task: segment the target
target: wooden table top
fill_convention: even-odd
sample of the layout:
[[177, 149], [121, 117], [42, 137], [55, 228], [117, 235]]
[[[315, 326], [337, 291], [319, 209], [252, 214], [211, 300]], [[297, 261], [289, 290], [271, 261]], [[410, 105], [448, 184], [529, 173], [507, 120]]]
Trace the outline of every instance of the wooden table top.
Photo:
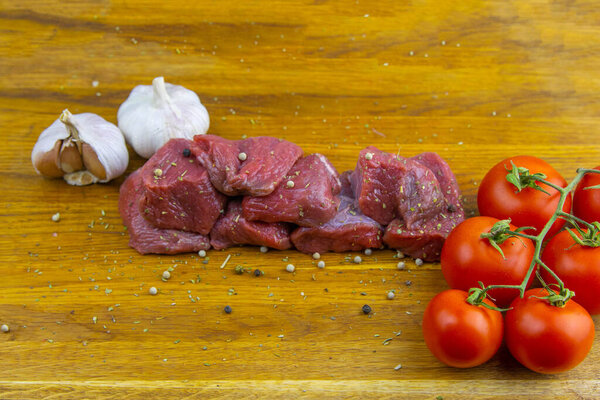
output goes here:
[[[536, 374], [517, 364], [504, 347], [491, 361], [478, 368], [460, 370], [444, 366], [429, 353], [422, 339], [421, 318], [428, 300], [447, 287], [437, 263], [397, 270], [392, 250], [376, 251], [359, 265], [348, 262], [346, 254], [325, 254], [326, 269], [318, 269], [311, 258], [294, 251], [261, 253], [251, 246], [210, 252], [207, 264], [196, 255], [142, 256], [130, 248], [117, 207], [119, 180], [81, 188], [37, 176], [30, 163], [31, 149], [38, 136], [67, 106], [72, 113], [94, 112], [115, 123], [117, 109], [135, 85], [149, 84], [156, 75], [196, 91], [211, 115], [210, 133], [233, 139], [261, 135], [281, 137], [299, 144], [306, 152], [323, 152], [340, 171], [353, 168], [360, 148], [371, 145], [407, 156], [434, 150], [447, 160], [458, 178], [469, 216], [477, 214], [475, 198], [479, 181], [492, 165], [510, 155], [529, 154], [545, 158], [570, 180], [578, 167], [600, 165], [600, 78], [600, 12], [595, 2], [491, 0], [485, 1], [229, 1], [3, 1], [0, 8], [0, 130], [6, 142], [0, 148], [0, 178], [4, 195], [0, 215], [0, 261], [4, 272], [0, 284], [0, 323], [10, 325], [10, 332], [1, 335], [0, 399], [67, 398], [120, 399], [238, 397], [263, 398], [363, 398], [442, 399], [494, 398], [533, 399], [552, 393], [559, 398], [593, 398], [600, 389], [600, 344], [598, 338], [588, 358], [574, 370], [553, 377]], [[264, 277], [233, 273], [236, 265], [264, 270]], [[128, 174], [144, 163], [132, 152]], [[168, 283], [160, 280], [163, 269], [175, 268]], [[294, 275], [284, 271], [288, 260], [297, 266]], [[360, 313], [363, 303], [374, 309], [370, 317]], [[150, 286], [160, 288], [157, 296], [147, 295]], [[396, 290], [396, 299], [386, 300], [388, 290]], [[234, 310], [229, 316], [222, 311], [227, 304]], [[224, 268], [219, 268], [229, 254], [232, 258]], [[58, 211], [59, 223], [50, 219]]]

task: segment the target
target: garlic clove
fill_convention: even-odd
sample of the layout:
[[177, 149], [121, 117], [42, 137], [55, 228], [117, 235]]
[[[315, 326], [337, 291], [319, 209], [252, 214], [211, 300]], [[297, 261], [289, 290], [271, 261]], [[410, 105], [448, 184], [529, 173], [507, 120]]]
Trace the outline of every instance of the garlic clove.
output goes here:
[[60, 150], [59, 162], [60, 168], [64, 173], [69, 173], [77, 171], [82, 169], [83, 167], [82, 157], [72, 137], [68, 139], [64, 141]]
[[186, 138], [191, 140], [196, 134], [206, 134], [210, 123], [208, 112], [196, 94], [182, 86], [165, 83], [163, 77], [156, 77], [151, 85], [140, 85], [134, 88], [127, 99], [120, 107], [117, 114], [118, 124], [128, 142], [139, 155], [146, 158], [150, 157], [171, 138]]
[[63, 176], [64, 172], [60, 169], [59, 164], [59, 158], [62, 141], [56, 141], [54, 147], [46, 152], [33, 153], [36, 155], [32, 157], [32, 161], [35, 169], [37, 173], [47, 177], [53, 178], [57, 178]]
[[37, 173], [44, 176], [52, 178], [60, 177], [64, 175], [63, 171], [60, 168], [59, 156], [63, 140], [69, 138], [69, 133], [61, 122], [57, 119], [46, 129], [41, 133], [32, 151], [32, 164]]
[[83, 143], [82, 148], [82, 155], [83, 161], [85, 168], [95, 176], [101, 181], [107, 178], [106, 170], [100, 161], [97, 154], [91, 146], [87, 143]]
[[78, 186], [83, 186], [92, 184], [96, 183], [100, 180], [90, 172], [86, 170], [81, 170], [83, 171], [78, 171], [64, 175], [63, 178], [68, 184]]
[[87, 150], [83, 156], [83, 160], [86, 168], [94, 168], [88, 172], [93, 174], [97, 173], [101, 176], [96, 176], [98, 182], [107, 182], [123, 174], [127, 168], [129, 157], [124, 138], [118, 127], [99, 116], [91, 113], [72, 114], [66, 110], [61, 117], [61, 119], [81, 144], [87, 144], [91, 151]]

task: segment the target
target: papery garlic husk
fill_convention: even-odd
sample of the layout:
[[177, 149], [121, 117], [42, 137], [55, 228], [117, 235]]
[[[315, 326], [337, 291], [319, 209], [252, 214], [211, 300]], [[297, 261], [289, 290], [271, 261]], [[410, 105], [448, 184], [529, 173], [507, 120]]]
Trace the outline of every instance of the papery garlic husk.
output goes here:
[[98, 182], [107, 182], [123, 174], [127, 168], [129, 156], [122, 133], [115, 125], [92, 113], [85, 113], [73, 115], [68, 110], [64, 110], [60, 117], [52, 125], [42, 132], [32, 152], [32, 162], [34, 167], [39, 174], [49, 177], [63, 177], [71, 185], [85, 185]]
[[209, 115], [196, 93], [182, 86], [165, 83], [163, 77], [156, 77], [151, 85], [140, 85], [134, 88], [125, 102], [121, 104], [117, 115], [118, 125], [128, 142], [133, 148], [137, 154], [145, 158], [149, 158], [171, 138], [184, 138], [192, 140], [193, 136], [206, 133], [209, 127]]

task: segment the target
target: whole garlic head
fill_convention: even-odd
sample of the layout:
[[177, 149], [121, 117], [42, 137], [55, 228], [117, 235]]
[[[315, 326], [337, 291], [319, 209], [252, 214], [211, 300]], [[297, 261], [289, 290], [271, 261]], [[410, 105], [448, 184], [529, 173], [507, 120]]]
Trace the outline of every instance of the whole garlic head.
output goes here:
[[85, 185], [97, 182], [107, 182], [123, 174], [128, 164], [129, 156], [122, 133], [115, 125], [92, 113], [72, 114], [68, 110], [64, 110], [60, 117], [52, 125], [42, 132], [32, 151], [32, 162], [35, 169], [38, 173], [47, 177], [63, 177], [70, 185]]
[[140, 85], [134, 88], [125, 102], [121, 104], [117, 114], [118, 124], [128, 143], [132, 146], [136, 153], [145, 158], [149, 158], [171, 138], [183, 138], [192, 139], [194, 135], [205, 134], [209, 127], [209, 116], [207, 111], [200, 101], [196, 93], [181, 86], [165, 83], [164, 77], [156, 77], [151, 85]]

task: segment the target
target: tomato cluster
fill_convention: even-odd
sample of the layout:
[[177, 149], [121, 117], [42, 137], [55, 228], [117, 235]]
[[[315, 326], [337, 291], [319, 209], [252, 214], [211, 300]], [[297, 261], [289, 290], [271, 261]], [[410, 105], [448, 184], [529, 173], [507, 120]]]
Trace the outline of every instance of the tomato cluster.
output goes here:
[[[456, 227], [447, 238], [441, 253], [441, 269], [450, 289], [438, 294], [428, 304], [423, 317], [423, 331], [426, 344], [436, 358], [450, 366], [465, 368], [479, 365], [489, 360], [496, 353], [503, 339], [514, 358], [531, 370], [542, 373], [557, 373], [574, 368], [587, 356], [593, 344], [595, 328], [590, 314], [600, 314], [600, 260], [599, 233], [591, 239], [594, 226], [586, 225], [600, 220], [600, 174], [590, 173], [583, 176], [573, 194], [558, 190], [568, 186], [563, 177], [545, 161], [532, 156], [518, 156], [504, 160], [493, 167], [483, 178], [477, 196], [480, 216], [467, 219]], [[538, 267], [542, 288], [529, 289]], [[566, 221], [574, 225], [564, 230]], [[569, 299], [573, 291], [575, 300]], [[558, 211], [561, 200], [563, 205]]]

